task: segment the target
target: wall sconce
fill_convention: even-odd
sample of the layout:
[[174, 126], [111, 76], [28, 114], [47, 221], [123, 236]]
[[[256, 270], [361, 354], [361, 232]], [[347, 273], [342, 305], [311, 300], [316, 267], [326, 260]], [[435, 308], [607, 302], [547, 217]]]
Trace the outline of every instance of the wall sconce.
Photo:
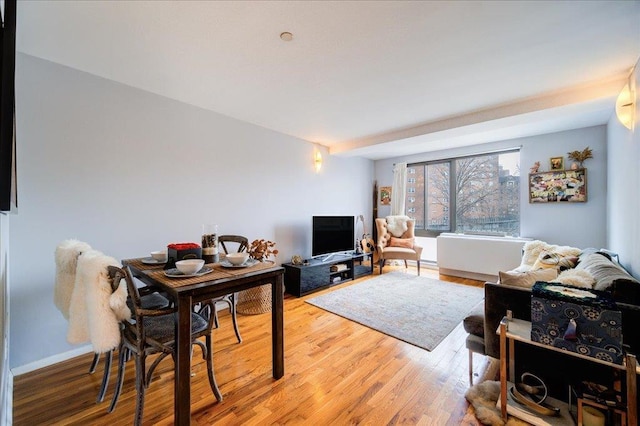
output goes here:
[[319, 150], [315, 150], [314, 157], [314, 166], [316, 173], [319, 173], [322, 167], [322, 155], [320, 151]]
[[632, 91], [628, 82], [618, 96], [616, 102], [616, 115], [619, 121], [629, 130], [633, 130], [635, 119], [635, 94], [633, 90]]

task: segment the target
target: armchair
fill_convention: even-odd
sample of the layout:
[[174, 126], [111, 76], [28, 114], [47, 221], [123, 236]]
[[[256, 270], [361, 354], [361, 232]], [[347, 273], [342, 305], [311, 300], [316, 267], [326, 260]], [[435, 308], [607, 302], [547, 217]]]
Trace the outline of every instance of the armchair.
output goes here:
[[389, 224], [387, 218], [376, 218], [377, 238], [376, 247], [379, 257], [380, 275], [384, 265], [387, 260], [403, 260], [407, 268], [407, 260], [412, 260], [417, 262], [417, 272], [420, 276], [420, 259], [423, 248], [414, 244], [415, 236], [414, 231], [415, 225], [415, 221], [410, 219], [406, 219], [406, 229], [400, 234], [397, 230], [394, 236], [389, 229]]

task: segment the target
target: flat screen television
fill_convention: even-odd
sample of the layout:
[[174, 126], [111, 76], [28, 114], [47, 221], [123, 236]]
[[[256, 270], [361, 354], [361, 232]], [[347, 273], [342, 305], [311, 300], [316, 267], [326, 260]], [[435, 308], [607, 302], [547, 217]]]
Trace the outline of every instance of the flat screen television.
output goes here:
[[17, 207], [16, 183], [15, 123], [15, 52], [16, 30], [16, 0], [4, 0], [4, 9], [0, 8], [0, 18], [1, 22], [0, 31], [0, 211], [6, 212], [11, 211], [13, 207]]
[[312, 233], [312, 256], [316, 256], [340, 252], [351, 251], [354, 249], [355, 241], [355, 216], [313, 216]]

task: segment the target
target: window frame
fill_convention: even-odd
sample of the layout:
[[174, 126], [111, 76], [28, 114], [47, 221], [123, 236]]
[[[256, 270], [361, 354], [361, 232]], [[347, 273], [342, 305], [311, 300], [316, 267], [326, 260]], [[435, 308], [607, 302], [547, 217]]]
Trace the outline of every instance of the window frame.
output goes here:
[[[456, 194], [455, 190], [457, 173], [456, 162], [461, 159], [494, 155], [506, 154], [516, 152], [520, 153], [522, 146], [511, 148], [477, 153], [420, 162], [407, 164], [407, 168], [414, 168], [446, 163], [449, 164], [450, 179], [449, 180], [449, 194]], [[415, 236], [424, 237], [430, 237], [434, 238], [445, 232], [453, 232], [457, 227], [456, 209], [457, 197], [449, 196], [448, 221], [449, 226], [447, 230], [414, 229]], [[425, 215], [424, 220], [425, 224], [425, 228], [428, 227], [427, 210], [427, 174], [425, 173], [424, 193]], [[414, 188], [413, 193], [417, 193]], [[409, 192], [408, 189], [405, 198]], [[487, 232], [488, 236], [491, 233]]]

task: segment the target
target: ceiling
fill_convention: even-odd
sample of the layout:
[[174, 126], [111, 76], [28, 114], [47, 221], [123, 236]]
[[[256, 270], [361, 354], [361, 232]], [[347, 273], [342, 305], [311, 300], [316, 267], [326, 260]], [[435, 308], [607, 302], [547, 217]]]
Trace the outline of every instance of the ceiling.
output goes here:
[[[470, 1], [298, 1], [209, 1], [22, 1], [18, 2], [17, 50], [22, 52], [329, 147], [331, 154], [379, 159], [607, 123], [613, 111], [615, 99], [640, 55], [640, 1], [494, 2]], [[293, 33], [293, 41], [284, 42], [279, 38], [284, 30]]]

